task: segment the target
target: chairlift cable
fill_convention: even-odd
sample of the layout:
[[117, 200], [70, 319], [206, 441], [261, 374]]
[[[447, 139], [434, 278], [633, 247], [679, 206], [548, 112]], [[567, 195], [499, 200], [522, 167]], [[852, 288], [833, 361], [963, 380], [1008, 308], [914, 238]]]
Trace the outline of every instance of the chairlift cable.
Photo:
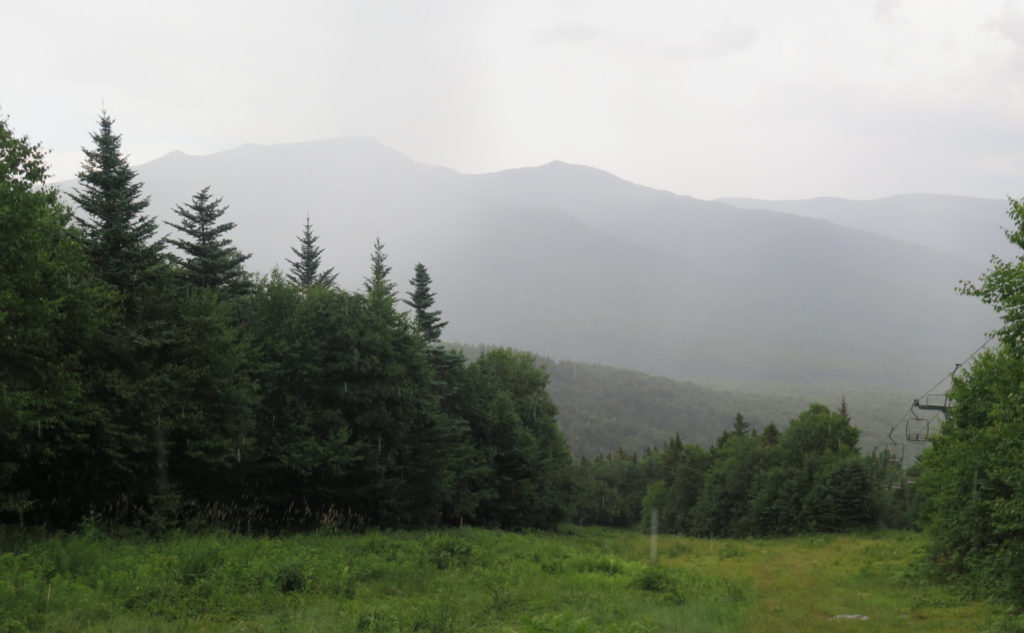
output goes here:
[[1001, 330], [998, 330], [989, 334], [985, 341], [961, 362], [957, 363], [952, 371], [945, 375], [919, 398], [915, 399], [904, 414], [894, 426], [892, 426], [888, 434], [888, 442], [881, 447], [885, 451], [885, 445], [900, 446], [906, 443], [898, 441], [892, 436], [896, 429], [904, 425], [909, 425], [910, 417], [913, 416], [922, 419], [914, 415], [914, 410], [920, 400], [924, 400], [938, 388], [945, 381], [952, 378], [960, 368], [965, 366], [984, 349], [989, 345], [994, 338], [1000, 334]]

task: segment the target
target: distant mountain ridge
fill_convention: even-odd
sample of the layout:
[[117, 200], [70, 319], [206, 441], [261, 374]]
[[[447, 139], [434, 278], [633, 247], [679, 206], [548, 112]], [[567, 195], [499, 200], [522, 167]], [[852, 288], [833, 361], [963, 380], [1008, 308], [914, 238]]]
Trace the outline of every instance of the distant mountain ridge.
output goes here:
[[988, 199], [928, 194], [903, 194], [872, 200], [848, 200], [837, 198], [820, 198], [792, 201], [771, 201], [741, 198], [726, 198], [718, 200], [739, 208], [781, 211], [805, 217], [824, 219], [842, 226], [871, 232], [939, 251], [976, 262], [985, 263], [992, 254], [1009, 255], [1012, 251], [1000, 227], [1006, 223], [1006, 211], [1008, 204], [1005, 199]]
[[395, 281], [403, 294], [417, 260], [428, 266], [451, 341], [510, 345], [549, 356], [627, 368], [704, 384], [791, 383], [911, 389], [931, 383], [978, 343], [995, 321], [987, 309], [952, 292], [959, 279], [975, 277], [984, 266], [935, 250], [779, 210], [744, 209], [636, 185], [601, 170], [559, 162], [477, 176], [417, 163], [372, 139], [339, 139], [273, 146], [244, 146], [204, 157], [174, 153], [137, 167], [155, 215], [172, 220], [171, 209], [207, 185], [231, 207], [226, 217], [239, 224], [232, 237], [242, 250], [253, 253], [252, 268], [265, 272], [284, 264], [307, 213], [325, 251], [323, 264], [337, 268], [341, 286], [357, 290], [367, 272], [371, 242], [378, 236], [385, 242]]

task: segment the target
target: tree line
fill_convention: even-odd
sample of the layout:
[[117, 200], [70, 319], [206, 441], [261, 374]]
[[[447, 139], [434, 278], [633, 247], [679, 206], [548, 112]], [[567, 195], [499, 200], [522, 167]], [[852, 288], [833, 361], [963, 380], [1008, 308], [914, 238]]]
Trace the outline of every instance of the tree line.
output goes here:
[[772, 422], [759, 433], [738, 413], [731, 429], [724, 431], [709, 450], [695, 444], [684, 444], [678, 435], [658, 449], [646, 451], [641, 457], [621, 451], [577, 462], [573, 471], [578, 488], [573, 509], [574, 520], [581, 523], [627, 526], [641, 517], [645, 528], [651, 528], [654, 515], [660, 531], [707, 537], [779, 536], [807, 532], [832, 532], [879, 527], [907, 527], [913, 522], [919, 502], [902, 469], [893, 465], [887, 454], [863, 456], [857, 447], [859, 431], [852, 423], [844, 403], [836, 412], [814, 403], [782, 431]]
[[103, 112], [71, 194], [73, 211], [48, 184], [44, 150], [0, 120], [0, 393], [0, 520], [71, 527], [90, 515], [114, 523], [158, 529], [195, 522], [223, 524], [246, 530], [317, 527], [418, 526], [462, 523], [505, 527], [550, 526], [562, 516], [567, 499], [560, 479], [572, 464], [545, 387], [548, 378], [529, 355], [498, 348], [472, 361], [439, 345], [443, 327], [426, 266], [416, 265], [406, 298], [400, 298], [382, 241], [373, 244], [369, 272], [359, 292], [339, 289], [308, 217], [286, 271], [258, 277], [243, 268], [248, 257], [232, 244], [225, 203], [206, 187], [175, 208], [174, 237], [163, 237], [157, 220], [146, 214], [149, 200], [123, 152], [111, 118]]

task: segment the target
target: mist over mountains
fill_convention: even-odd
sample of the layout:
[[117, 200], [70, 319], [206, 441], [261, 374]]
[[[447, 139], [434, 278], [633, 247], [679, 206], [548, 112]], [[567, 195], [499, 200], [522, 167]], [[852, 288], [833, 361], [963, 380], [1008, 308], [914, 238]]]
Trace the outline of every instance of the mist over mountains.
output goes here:
[[995, 253], [1003, 257], [1011, 257], [1014, 249], [1005, 238], [1002, 227], [1007, 224], [1006, 210], [1009, 204], [1004, 200], [923, 194], [903, 194], [875, 200], [848, 200], [837, 198], [820, 198], [792, 201], [772, 201], [738, 198], [726, 198], [719, 201], [741, 208], [772, 210], [808, 217], [824, 219], [839, 225], [876, 233], [983, 264]]
[[[238, 223], [232, 237], [241, 250], [253, 253], [249, 268], [262, 272], [285, 264], [308, 213], [324, 250], [324, 265], [336, 267], [341, 287], [357, 290], [368, 271], [371, 244], [377, 235], [385, 242], [396, 281], [403, 295], [417, 260], [428, 266], [447, 326], [445, 339], [518, 347], [553, 357], [610, 365], [708, 384], [806, 384], [915, 390], [932, 383], [978, 345], [997, 322], [987, 307], [953, 292], [960, 279], [974, 279], [984, 268], [985, 238], [953, 226], [966, 239], [926, 240], [927, 246], [885, 235], [845, 201], [785, 203], [703, 201], [630, 183], [600, 170], [560, 162], [475, 176], [417, 163], [371, 139], [356, 138], [272, 146], [248, 145], [205, 157], [173, 153], [137, 168], [155, 215], [173, 220], [173, 208], [207, 185], [231, 207], [225, 217]], [[977, 211], [1006, 207], [1001, 201], [909, 196], [891, 202], [875, 215], [898, 227], [903, 217], [933, 218], [938, 226], [949, 215], [977, 219], [978, 235], [993, 234], [993, 248], [1000, 248], [1002, 213]]]

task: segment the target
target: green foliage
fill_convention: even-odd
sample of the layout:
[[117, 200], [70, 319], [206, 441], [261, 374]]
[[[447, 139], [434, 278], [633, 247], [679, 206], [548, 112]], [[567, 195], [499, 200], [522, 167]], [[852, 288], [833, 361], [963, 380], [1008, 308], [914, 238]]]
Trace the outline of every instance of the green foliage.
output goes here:
[[414, 276], [409, 282], [413, 287], [412, 291], [408, 293], [409, 299], [402, 301], [414, 310], [414, 322], [417, 330], [428, 343], [439, 343], [442, 330], [448, 323], [441, 320], [440, 311], [430, 309], [434, 303], [435, 293], [430, 289], [431, 279], [423, 263], [417, 263]]
[[[646, 535], [627, 531], [575, 527], [571, 533], [515, 533], [467, 529], [425, 534], [395, 531], [342, 535], [309, 534], [275, 538], [219, 533], [196, 535], [172, 533], [161, 539], [105, 536], [93, 530], [48, 536], [19, 530], [0, 531], [0, 625], [10, 630], [91, 631], [139, 630], [178, 631], [453, 631], [499, 632], [512, 630], [601, 631], [763, 631], [767, 633], [822, 627], [830, 614], [867, 613], [873, 631], [984, 630], [990, 614], [1000, 612], [995, 605], [964, 602], [948, 590], [906, 573], [906, 567], [923, 542], [918, 534], [898, 533], [735, 542], [663, 536], [661, 563], [649, 565]], [[426, 543], [449, 537], [473, 550], [470, 563], [440, 568], [424, 554]], [[540, 561], [562, 561], [561, 566], [541, 565]]]
[[780, 433], [772, 424], [760, 435], [747, 428], [741, 415], [736, 417], [732, 430], [723, 433], [717, 446], [708, 452], [696, 445], [684, 445], [678, 435], [658, 450], [648, 452], [641, 458], [620, 453], [579, 462], [574, 480], [580, 493], [574, 512], [576, 522], [603, 522], [612, 526], [623, 519], [596, 510], [595, 495], [600, 497], [601, 508], [630, 508], [632, 513], [623, 523], [640, 524], [649, 531], [652, 511], [658, 511], [660, 531], [720, 537], [727, 536], [780, 535], [808, 531], [836, 531], [874, 527], [883, 519], [882, 508], [898, 511], [903, 507], [890, 500], [905, 489], [894, 485], [894, 476], [886, 472], [884, 461], [860, 456], [856, 448], [858, 432], [844, 411], [831, 412], [821, 404], [813, 404]]
[[220, 291], [225, 296], [237, 296], [245, 293], [250, 284], [248, 274], [242, 265], [251, 255], [240, 253], [225, 234], [236, 226], [233, 222], [217, 223], [227, 209], [220, 198], [211, 198], [208, 186], [192, 196], [191, 202], [185, 207], [179, 205], [173, 210], [180, 218], [180, 224], [167, 223], [185, 234], [186, 239], [169, 239], [169, 243], [182, 250], [187, 257], [181, 261], [185, 283], [193, 287]]
[[674, 603], [681, 604], [686, 601], [682, 579], [677, 574], [666, 568], [656, 564], [652, 564], [645, 567], [638, 573], [633, 582], [636, 587], [644, 591], [661, 594]]
[[[559, 408], [559, 427], [565, 435], [574, 455], [591, 457], [615, 452], [621, 448], [628, 453], [641, 453], [649, 447], [665, 445], [677, 432], [689, 442], [708, 449], [733, 420], [737, 411], [743, 411], [743, 420], [751, 432], [764, 433], [773, 423], [783, 424], [805, 410], [808, 402], [839, 400], [841, 393], [848, 393], [847, 402], [857, 413], [857, 425], [862, 431], [860, 443], [862, 449], [869, 450], [883, 443], [892, 425], [893, 411], [901, 411], [915, 394], [870, 390], [830, 389], [797, 385], [736, 388], [714, 388], [633, 371], [564, 360], [540, 359], [551, 375], [549, 392]], [[457, 346], [471, 359], [483, 351], [473, 346]]]
[[0, 251], [0, 515], [15, 516], [20, 520], [57, 520], [70, 502], [67, 496], [80, 488], [66, 466], [83, 459], [83, 441], [94, 429], [101, 411], [86, 395], [93, 367], [82, 352], [98, 345], [112, 319], [113, 295], [107, 287], [93, 278], [76, 231], [69, 227], [71, 216], [59, 202], [57, 191], [45, 185], [47, 170], [42, 149], [24, 137], [16, 137], [4, 119], [0, 118], [0, 231], [5, 245]]
[[590, 460], [583, 458], [575, 463], [573, 469], [573, 485], [574, 489], [572, 515], [574, 522], [583, 525], [602, 525], [625, 527], [634, 525], [640, 515], [649, 516], [649, 506], [641, 506], [650, 479], [658, 466], [652, 458], [639, 459], [634, 455], [627, 455], [623, 450], [609, 455], [600, 455]]
[[1018, 605], [1024, 605], [1024, 549], [1018, 536], [1024, 528], [1024, 460], [1024, 409], [1020, 395], [1024, 377], [1024, 362], [1006, 347], [980, 354], [972, 366], [955, 379], [951, 393], [956, 403], [952, 419], [943, 425], [942, 431], [922, 460], [921, 486], [927, 491], [928, 530], [933, 539], [932, 559], [943, 574], [958, 577], [981, 593], [993, 593]]
[[[990, 269], [980, 277], [978, 285], [970, 281], [961, 281], [960, 294], [977, 297], [992, 307], [1002, 319], [1003, 325], [999, 332], [1000, 341], [1018, 356], [1024, 351], [1024, 296], [1020, 293], [1021, 281], [1024, 277], [1024, 254], [1019, 254], [1015, 261], [1007, 261], [997, 256], [992, 256]], [[1018, 200], [1009, 197], [1009, 208], [1006, 212], [1012, 225], [1004, 230], [1008, 241], [1019, 248], [1024, 249], [1024, 199]]]
[[569, 502], [566, 492], [571, 462], [567, 447], [556, 423], [556, 409], [545, 389], [548, 378], [546, 372], [537, 367], [533, 355], [497, 348], [487, 353], [468, 366], [456, 385], [455, 415], [466, 420], [481, 468], [476, 471], [483, 478], [479, 504], [472, 515], [477, 522], [486, 525], [503, 525], [551, 527], [562, 517]]
[[377, 237], [373, 245], [373, 252], [371, 256], [371, 273], [364, 281], [364, 291], [371, 304], [377, 306], [383, 306], [388, 309], [392, 309], [396, 300], [395, 291], [395, 284], [390, 279], [391, 267], [385, 263], [388, 257], [385, 251], [383, 242]]
[[466, 565], [470, 560], [474, 550], [472, 544], [463, 538], [451, 533], [444, 532], [432, 535], [424, 540], [424, 550], [427, 560], [438, 569], [447, 569], [454, 567]]
[[82, 209], [77, 221], [83, 231], [86, 250], [101, 278], [115, 287], [125, 296], [129, 312], [133, 311], [136, 295], [143, 287], [154, 282], [162, 261], [163, 241], [156, 238], [158, 226], [154, 218], [142, 214], [150, 202], [142, 193], [142, 184], [136, 180], [136, 174], [121, 151], [121, 137], [113, 132], [113, 119], [104, 111], [99, 120], [99, 131], [92, 133], [93, 148], [84, 149], [85, 159], [78, 175], [79, 185], [70, 197]]
[[[1020, 290], [1024, 281], [1024, 254], [1011, 262], [993, 256], [990, 270], [982, 276], [978, 284], [963, 282], [960, 291], [993, 306], [1004, 322], [998, 333], [999, 347], [978, 354], [972, 365], [955, 377], [949, 397], [955, 403], [951, 418], [943, 424], [941, 433], [922, 459], [920, 484], [927, 494], [926, 516], [932, 541], [930, 557], [935, 573], [963, 584], [971, 591], [1007, 600], [1018, 608], [1024, 606], [1024, 492], [1024, 358], [1024, 305]], [[1011, 243], [1024, 249], [1024, 203], [1011, 199], [1008, 215], [1013, 225], [1005, 233]]]
[[[288, 283], [277, 274], [252, 285], [242, 266], [245, 259], [225, 236], [234, 224], [220, 222], [226, 207], [204, 187], [186, 206], [177, 206], [180, 258], [170, 265], [134, 171], [128, 165], [110, 118], [104, 113], [85, 158], [73, 198], [80, 207], [79, 230], [68, 226], [71, 216], [44, 182], [46, 169], [41, 151], [0, 124], [0, 227], [10, 247], [0, 254], [0, 362], [0, 520], [70, 526], [89, 515], [106, 525], [132, 525], [163, 535], [180, 526], [212, 525], [251, 531], [290, 529], [361, 529], [370, 526], [432, 526], [470, 521], [504, 527], [552, 526], [564, 512], [570, 460], [546, 389], [547, 377], [529, 356], [500, 351], [467, 367], [463, 357], [436, 346], [441, 326], [425, 267], [418, 267], [412, 295], [416, 323], [399, 313], [382, 243], [376, 240], [365, 296], [334, 289], [334, 271], [320, 271], [320, 254], [308, 218]], [[304, 590], [290, 567], [271, 578], [284, 593]], [[180, 573], [199, 586], [207, 570], [193, 560]], [[144, 590], [133, 598], [143, 604], [152, 598]]]
[[315, 245], [319, 238], [313, 232], [308, 215], [302, 234], [298, 237], [300, 244], [300, 249], [291, 248], [297, 260], [286, 260], [290, 267], [287, 280], [305, 290], [316, 285], [323, 288], [335, 288], [337, 275], [332, 267], [321, 271], [323, 249]]

